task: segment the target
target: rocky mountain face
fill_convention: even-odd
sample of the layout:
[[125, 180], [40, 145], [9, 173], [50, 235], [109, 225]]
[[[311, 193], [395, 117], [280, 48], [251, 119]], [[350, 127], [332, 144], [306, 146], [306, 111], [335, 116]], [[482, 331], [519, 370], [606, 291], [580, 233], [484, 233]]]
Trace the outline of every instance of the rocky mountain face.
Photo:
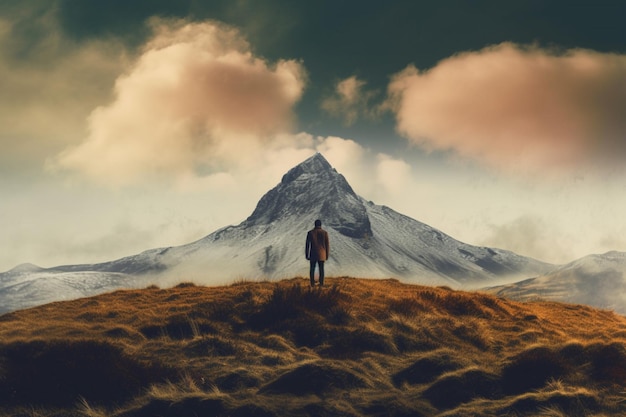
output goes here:
[[323, 227], [330, 233], [331, 247], [327, 270], [329, 274], [377, 278], [394, 277], [413, 282], [454, 285], [480, 284], [504, 277], [526, 278], [549, 270], [552, 266], [502, 250], [468, 245], [458, 241], [431, 227], [400, 214], [387, 207], [376, 205], [358, 196], [343, 176], [333, 169], [321, 154], [317, 154], [285, 173], [279, 184], [262, 197], [251, 216], [239, 225], [227, 227], [189, 245], [171, 249], [158, 260], [168, 271], [202, 271], [193, 278], [202, 281], [220, 279], [247, 278], [258, 279], [265, 278], [276, 279], [308, 274], [308, 264], [304, 258], [304, 244], [306, 231], [312, 228], [315, 219], [322, 219]]
[[356, 194], [344, 177], [335, 170], [321, 154], [316, 154], [287, 172], [279, 184], [261, 198], [252, 214], [241, 224], [220, 229], [197, 241], [183, 246], [154, 249], [110, 262], [88, 265], [73, 265], [44, 269], [28, 264], [0, 274], [0, 312], [31, 306], [57, 300], [91, 295], [119, 288], [138, 287], [153, 283], [164, 286], [189, 279], [201, 284], [221, 284], [243, 279], [276, 279], [308, 275], [308, 263], [303, 256], [306, 231], [312, 228], [315, 219], [321, 219], [330, 236], [330, 257], [327, 263], [327, 275], [378, 278], [393, 277], [416, 283], [449, 285], [454, 287], [473, 286], [486, 286], [495, 281], [520, 279], [540, 275], [552, 270], [554, 266], [504, 250], [469, 245], [458, 241], [440, 231], [388, 208], [367, 201]]
[[557, 268], [546, 274], [511, 284], [488, 288], [487, 291], [509, 298], [525, 301], [538, 299], [590, 305], [595, 307], [613, 310], [621, 314], [626, 314], [626, 253], [613, 251], [603, 254], [596, 254], [587, 256]]
[[364, 238], [372, 233], [369, 217], [363, 203], [342, 175], [337, 173], [321, 154], [317, 154], [284, 174], [280, 184], [262, 197], [253, 213], [244, 224], [244, 228], [254, 225], [275, 223], [296, 217], [303, 217], [324, 219], [325, 226], [351, 238]]

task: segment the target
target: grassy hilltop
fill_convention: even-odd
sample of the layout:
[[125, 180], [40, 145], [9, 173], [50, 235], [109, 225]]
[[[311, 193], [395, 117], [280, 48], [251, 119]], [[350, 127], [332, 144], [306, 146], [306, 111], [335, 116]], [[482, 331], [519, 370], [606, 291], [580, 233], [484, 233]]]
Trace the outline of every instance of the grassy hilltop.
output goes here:
[[328, 278], [331, 288], [308, 289], [308, 279], [296, 278], [279, 282], [241, 283], [220, 287], [201, 287], [186, 283], [170, 289], [125, 290], [74, 301], [56, 303], [0, 316], [0, 415], [41, 416], [254, 416], [538, 416], [553, 417], [626, 415], [626, 317], [584, 306], [545, 302], [519, 303], [484, 294], [405, 284], [395, 281], [346, 278]]

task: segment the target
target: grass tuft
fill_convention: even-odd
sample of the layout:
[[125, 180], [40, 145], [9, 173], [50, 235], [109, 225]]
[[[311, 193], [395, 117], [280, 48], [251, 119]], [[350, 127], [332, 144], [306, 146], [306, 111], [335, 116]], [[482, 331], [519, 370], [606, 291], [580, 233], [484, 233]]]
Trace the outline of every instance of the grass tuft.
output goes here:
[[326, 313], [331, 309], [339, 305], [340, 301], [348, 299], [347, 295], [342, 293], [338, 286], [334, 286], [327, 290], [313, 289], [304, 287], [300, 285], [294, 285], [290, 287], [286, 287], [276, 286], [268, 301], [263, 305], [262, 312], [270, 318], [279, 319], [288, 317], [291, 318], [297, 317], [306, 311], [314, 311], [320, 313]]
[[196, 287], [196, 284], [192, 282], [182, 282], [178, 284], [173, 288], [181, 289], [184, 288], [191, 288]]
[[390, 301], [389, 306], [389, 311], [406, 317], [413, 317], [428, 310], [427, 306], [419, 301], [415, 298], [402, 298], [400, 299], [394, 299]]
[[567, 364], [559, 353], [545, 346], [537, 346], [526, 350], [513, 357], [507, 365], [505, 365], [502, 371], [502, 387], [507, 394], [518, 394], [543, 387], [549, 380], [562, 378], [568, 374], [568, 368]]

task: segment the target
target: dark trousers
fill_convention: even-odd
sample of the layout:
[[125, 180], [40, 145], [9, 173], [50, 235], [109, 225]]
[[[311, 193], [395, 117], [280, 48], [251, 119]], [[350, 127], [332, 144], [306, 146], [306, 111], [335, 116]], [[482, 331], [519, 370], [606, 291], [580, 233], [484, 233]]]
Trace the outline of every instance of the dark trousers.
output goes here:
[[323, 285], [324, 281], [324, 261], [312, 260], [310, 260], [310, 283], [312, 287], [315, 283], [315, 279], [314, 279], [316, 263], [318, 265], [319, 273], [319, 281], [320, 285]]

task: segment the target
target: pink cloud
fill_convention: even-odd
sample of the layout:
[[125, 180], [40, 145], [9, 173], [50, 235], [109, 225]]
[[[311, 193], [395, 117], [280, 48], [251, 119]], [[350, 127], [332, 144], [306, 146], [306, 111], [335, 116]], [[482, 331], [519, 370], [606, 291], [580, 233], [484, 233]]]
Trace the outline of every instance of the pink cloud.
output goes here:
[[335, 91], [333, 95], [323, 100], [321, 108], [331, 115], [343, 119], [345, 124], [349, 126], [354, 124], [365, 107], [369, 98], [367, 93], [363, 93], [363, 87], [367, 84], [363, 81], [359, 80], [355, 75], [338, 82], [335, 87]]
[[388, 89], [391, 105], [396, 115], [398, 132], [414, 143], [430, 151], [451, 151], [459, 156], [475, 160], [492, 167], [516, 171], [558, 171], [582, 164], [606, 163], [626, 156], [626, 56], [583, 50], [571, 50], [558, 54], [535, 47], [522, 47], [508, 42], [478, 51], [464, 53], [445, 59], [428, 71], [421, 71], [412, 66], [395, 75]]
[[129, 72], [116, 80], [114, 102], [95, 109], [88, 119], [89, 134], [81, 144], [62, 153], [56, 161], [57, 166], [77, 172], [99, 181], [119, 185], [141, 181], [147, 178], [178, 177], [187, 178], [197, 172], [212, 173], [220, 172], [220, 167], [245, 161], [244, 154], [254, 155], [255, 150], [271, 145], [277, 136], [290, 130], [294, 118], [293, 107], [302, 95], [306, 76], [303, 66], [298, 61], [284, 60], [271, 64], [253, 54], [248, 44], [236, 29], [215, 22], [191, 23], [154, 20], [154, 38], [147, 44]]

